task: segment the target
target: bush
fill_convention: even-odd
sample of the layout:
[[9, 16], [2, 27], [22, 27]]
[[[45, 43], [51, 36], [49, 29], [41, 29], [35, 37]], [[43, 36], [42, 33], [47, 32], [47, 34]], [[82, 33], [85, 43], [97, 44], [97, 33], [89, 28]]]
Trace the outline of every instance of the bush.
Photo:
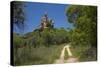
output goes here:
[[89, 48], [89, 49], [83, 52], [80, 57], [80, 61], [96, 61], [97, 59], [97, 49], [95, 48]]
[[25, 35], [24, 35], [26, 38], [27, 43], [28, 41], [28, 46], [29, 44], [35, 46], [33, 47], [45, 46], [49, 47], [51, 45], [58, 45], [64, 43], [68, 43], [69, 42], [68, 35], [67, 36], [68, 32], [64, 29], [51, 29], [47, 28], [45, 29], [41, 32], [37, 30], [37, 31], [32, 32], [28, 33]]

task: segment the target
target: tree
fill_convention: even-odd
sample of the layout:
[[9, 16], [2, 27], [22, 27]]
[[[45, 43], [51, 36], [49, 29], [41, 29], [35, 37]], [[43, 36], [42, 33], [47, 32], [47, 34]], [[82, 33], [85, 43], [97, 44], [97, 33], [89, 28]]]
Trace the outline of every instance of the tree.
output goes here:
[[[72, 38], [72, 40], [75, 40], [74, 38], [76, 37], [77, 39], [79, 36], [79, 40], [77, 40], [78, 44], [80, 41], [80, 40], [84, 40], [81, 42], [87, 42], [84, 44], [91, 44], [91, 45], [96, 47], [97, 45], [97, 35], [96, 37], [97, 33], [97, 26], [96, 28], [97, 24], [97, 7], [95, 6], [84, 6], [78, 5], [80, 6], [76, 5], [77, 6], [73, 5], [71, 7], [70, 5], [66, 12], [66, 16], [68, 17], [68, 21], [73, 24], [74, 24], [74, 28], [75, 27], [73, 31], [73, 34], [80, 34], [78, 35], [74, 35]], [[73, 41], [75, 42], [77, 41]]]
[[14, 1], [10, 4], [12, 4], [11, 9], [12, 7], [12, 11], [13, 15], [12, 13], [13, 17], [12, 15], [13, 22], [13, 25], [17, 26], [17, 28], [22, 28], [24, 26], [25, 16], [24, 7], [24, 3], [23, 3], [19, 1]]

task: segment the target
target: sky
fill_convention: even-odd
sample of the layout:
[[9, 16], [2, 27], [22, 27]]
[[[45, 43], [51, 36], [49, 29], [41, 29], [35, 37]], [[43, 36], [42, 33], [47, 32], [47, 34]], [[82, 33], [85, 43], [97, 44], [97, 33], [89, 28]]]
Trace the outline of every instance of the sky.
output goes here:
[[[34, 30], [35, 29], [37, 29], [41, 22], [42, 15], [43, 16], [45, 13], [46, 11], [48, 15], [48, 18], [53, 20], [54, 22], [54, 27], [57, 28], [61, 28], [62, 27], [66, 29], [68, 28], [72, 28], [73, 27], [72, 24], [69, 23], [66, 15], [66, 12], [65, 12], [69, 5], [63, 4], [54, 4], [42, 3], [26, 2], [25, 5], [25, 10], [24, 8], [25, 12], [25, 18], [26, 16], [25, 25], [24, 33], [30, 32]], [[18, 32], [16, 29], [15, 32]]]

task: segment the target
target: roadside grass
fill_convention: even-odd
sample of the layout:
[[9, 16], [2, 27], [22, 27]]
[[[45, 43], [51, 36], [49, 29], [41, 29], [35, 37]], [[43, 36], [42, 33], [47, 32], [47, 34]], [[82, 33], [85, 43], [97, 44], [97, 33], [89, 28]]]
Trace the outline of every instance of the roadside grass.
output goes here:
[[22, 48], [20, 48], [16, 51], [18, 52], [14, 55], [14, 65], [20, 66], [21, 65], [31, 65], [44, 64], [50, 64], [54, 62], [54, 60], [59, 58], [61, 51], [65, 44], [60, 44], [62, 45], [52, 45], [48, 47], [47, 47], [42, 46], [37, 48], [31, 47], [27, 47], [29, 46]]
[[67, 60], [68, 58], [68, 53], [66, 49], [65, 50], [65, 54], [64, 59]]
[[78, 58], [80, 62], [92, 61], [96, 61], [96, 49], [91, 49], [91, 46], [85, 45], [86, 46], [82, 45], [77, 45], [79, 46], [73, 46], [72, 45], [71, 50], [73, 54], [73, 56]]
[[87, 46], [79, 45], [77, 46], [71, 46], [71, 50], [73, 54], [73, 56], [80, 57], [80, 56], [82, 53], [83, 52], [91, 47]]
[[97, 61], [97, 49], [95, 47], [91, 47], [93, 48], [90, 48], [82, 53], [80, 57], [80, 61]]

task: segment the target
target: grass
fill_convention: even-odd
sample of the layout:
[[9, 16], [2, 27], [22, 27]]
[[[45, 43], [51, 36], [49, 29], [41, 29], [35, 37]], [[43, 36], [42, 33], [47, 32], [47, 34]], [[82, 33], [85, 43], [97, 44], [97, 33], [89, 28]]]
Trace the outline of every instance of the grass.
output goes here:
[[90, 48], [87, 50], [82, 53], [84, 54], [81, 54], [80, 59], [80, 61], [96, 61], [97, 59], [97, 49], [95, 47], [91, 47], [93, 48]]
[[60, 44], [62, 45], [53, 45], [49, 47], [42, 47], [44, 46], [36, 48], [32, 47], [28, 47], [28, 46], [23, 48], [19, 48], [17, 51], [17, 52], [14, 56], [14, 65], [18, 65], [16, 66], [23, 65], [31, 65], [44, 64], [50, 64], [54, 62], [54, 60], [59, 58], [61, 51], [65, 44]]
[[67, 60], [68, 58], [68, 53], [66, 49], [65, 50], [65, 54], [64, 59]]
[[[96, 52], [96, 49], [91, 49], [91, 46], [85, 45], [85, 46], [83, 45], [74, 46], [74, 47], [72, 45], [71, 50], [74, 56], [78, 58], [80, 62], [84, 62], [85, 61], [86, 62], [86, 61], [96, 61], [96, 56], [94, 56], [94, 55], [97, 55], [95, 53]], [[94, 52], [94, 54], [92, 54]], [[93, 55], [93, 56], [92, 56]]]
[[81, 53], [88, 49], [90, 48], [82, 45], [78, 46], [80, 45], [76, 46], [73, 47], [72, 45], [71, 50], [74, 56], [79, 57], [81, 56], [79, 55], [83, 54]]
[[[60, 45], [52, 45], [48, 47], [43, 46], [35, 48], [34, 47], [34, 46], [29, 47], [29, 46], [24, 47], [22, 48], [18, 48], [17, 52], [14, 52], [14, 64], [15, 66], [18, 65], [16, 66], [25, 65], [31, 65], [46, 64], [50, 64], [55, 63], [53, 62], [57, 59], [59, 59], [61, 52], [61, 51], [66, 44], [62, 44]], [[70, 49], [73, 55], [73, 56], [78, 58], [80, 62], [83, 61], [88, 61], [91, 60], [89, 61], [93, 60], [92, 61], [97, 59], [96, 56], [96, 51], [95, 53], [96, 49], [90, 49], [92, 47], [88, 46], [81, 45], [79, 46], [71, 46]], [[67, 50], [65, 50], [65, 54], [64, 58], [65, 60], [68, 59], [68, 55]], [[92, 50], [92, 52], [90, 51]]]

